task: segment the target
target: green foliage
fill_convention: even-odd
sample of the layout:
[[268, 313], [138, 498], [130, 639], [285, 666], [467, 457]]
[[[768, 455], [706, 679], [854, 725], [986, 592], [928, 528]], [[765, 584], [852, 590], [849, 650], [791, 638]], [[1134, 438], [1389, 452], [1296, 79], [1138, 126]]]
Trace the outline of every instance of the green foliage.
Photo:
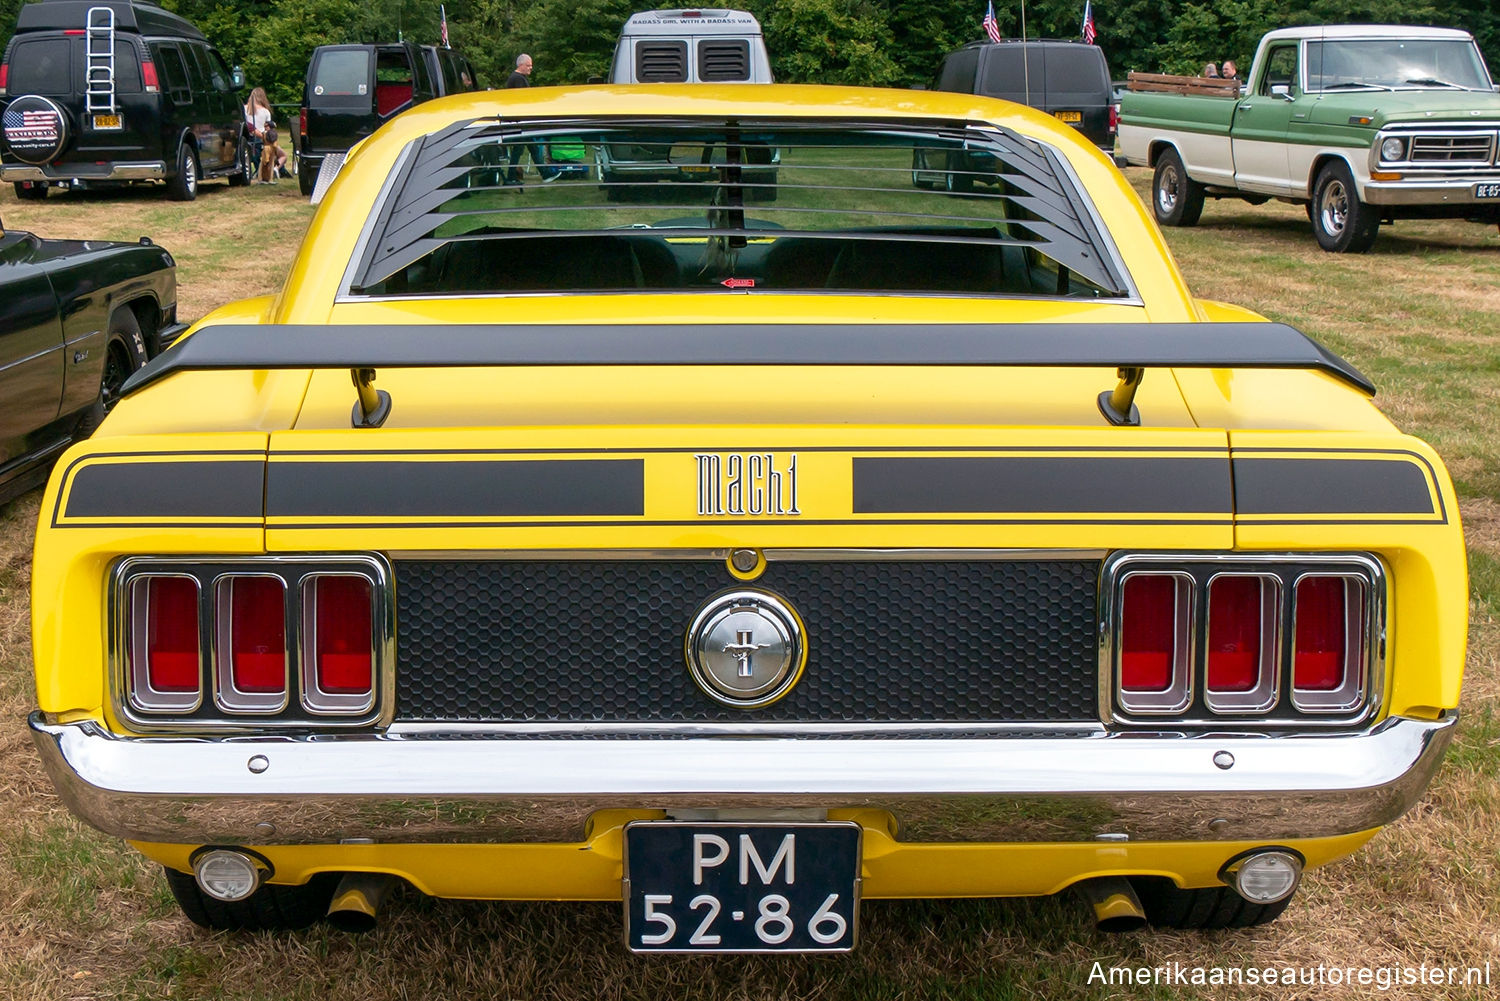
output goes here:
[[[1271, 28], [1301, 24], [1380, 23], [1429, 24], [1464, 28], [1473, 32], [1493, 70], [1500, 70], [1500, 5], [1466, 0], [1096, 0], [1094, 10], [1100, 41], [1116, 78], [1131, 70], [1195, 72], [1206, 62], [1232, 58], [1247, 72], [1259, 36]], [[929, 0], [920, 4], [891, 0], [743, 0], [732, 5], [748, 10], [762, 20], [778, 81], [907, 86], [931, 81], [944, 54], [980, 36], [985, 0]], [[429, 44], [439, 39], [437, 0], [160, 0], [202, 28], [231, 62], [244, 67], [249, 85], [265, 86], [275, 103], [298, 102], [309, 54], [319, 44], [406, 40]], [[486, 86], [502, 86], [520, 51], [535, 58], [534, 84], [577, 84], [606, 75], [619, 30], [630, 13], [654, 6], [633, 0], [453, 0], [447, 4], [452, 43], [470, 59]], [[1077, 38], [1084, 0], [1027, 0], [1026, 32], [1029, 37]], [[1007, 37], [1021, 36], [1021, 0], [1003, 0], [995, 5], [1000, 28]], [[23, 0], [0, 0], [0, 32], [9, 32]]]

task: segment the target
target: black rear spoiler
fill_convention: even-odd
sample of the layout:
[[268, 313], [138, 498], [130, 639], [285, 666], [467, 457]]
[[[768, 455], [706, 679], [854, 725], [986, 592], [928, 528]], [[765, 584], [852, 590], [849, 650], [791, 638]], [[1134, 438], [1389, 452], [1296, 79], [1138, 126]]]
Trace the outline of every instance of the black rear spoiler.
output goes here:
[[211, 325], [181, 340], [131, 376], [122, 389], [126, 395], [179, 371], [410, 367], [661, 366], [690, 365], [721, 366], [794, 365], [825, 366], [991, 366], [1153, 368], [1262, 368], [1322, 371], [1372, 396], [1376, 386], [1349, 363], [1291, 326], [1272, 322], [1091, 324], [1051, 323], [843, 325], [836, 324], [558, 325]]

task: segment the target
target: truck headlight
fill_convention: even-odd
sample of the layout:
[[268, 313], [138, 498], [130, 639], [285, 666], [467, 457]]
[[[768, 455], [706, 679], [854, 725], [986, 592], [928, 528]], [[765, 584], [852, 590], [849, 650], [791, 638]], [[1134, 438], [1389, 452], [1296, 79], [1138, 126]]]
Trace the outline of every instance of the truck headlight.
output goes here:
[[1404, 158], [1405, 148], [1404, 140], [1390, 136], [1382, 141], [1380, 147], [1381, 159], [1387, 161], [1399, 161]]

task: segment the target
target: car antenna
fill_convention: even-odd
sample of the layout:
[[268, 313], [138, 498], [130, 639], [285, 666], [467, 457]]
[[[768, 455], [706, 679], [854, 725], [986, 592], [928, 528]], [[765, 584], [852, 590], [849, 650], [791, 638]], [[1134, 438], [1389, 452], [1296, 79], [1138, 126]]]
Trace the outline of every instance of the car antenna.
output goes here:
[[1025, 94], [1025, 105], [1031, 106], [1029, 82], [1029, 50], [1027, 39], [1025, 0], [1021, 0], [1020, 8], [1021, 12], [1022, 50], [1023, 73]]

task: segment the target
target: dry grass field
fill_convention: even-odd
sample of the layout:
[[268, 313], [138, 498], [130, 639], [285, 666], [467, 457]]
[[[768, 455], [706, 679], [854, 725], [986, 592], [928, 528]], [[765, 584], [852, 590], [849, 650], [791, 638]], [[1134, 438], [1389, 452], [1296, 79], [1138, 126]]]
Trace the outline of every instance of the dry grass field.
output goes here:
[[[370, 998], [424, 999], [696, 998], [919, 999], [1098, 997], [1337, 998], [1380, 994], [1375, 987], [1109, 987], [1089, 980], [1095, 963], [1111, 966], [1489, 966], [1500, 980], [1500, 233], [1465, 223], [1404, 223], [1386, 229], [1370, 255], [1334, 256], [1318, 251], [1300, 207], [1211, 202], [1199, 228], [1167, 234], [1194, 290], [1202, 296], [1242, 303], [1318, 337], [1359, 366], [1380, 385], [1379, 403], [1400, 425], [1434, 443], [1455, 474], [1470, 548], [1473, 622], [1461, 730], [1440, 776], [1420, 806], [1351, 859], [1312, 873], [1284, 917], [1265, 928], [1236, 932], [1108, 936], [1095, 932], [1084, 905], [1070, 897], [1051, 900], [867, 903], [858, 951], [839, 958], [639, 958], [623, 951], [618, 905], [434, 902], [408, 892], [394, 898], [377, 933], [358, 939], [323, 928], [286, 936], [209, 934], [180, 916], [155, 869], [120, 843], [74, 821], [41, 774], [23, 720], [34, 699], [28, 636], [29, 551], [40, 491], [0, 508], [0, 999], [226, 998], [361, 1001]], [[19, 203], [7, 187], [0, 195], [4, 223], [46, 236], [130, 239], [148, 233], [178, 257], [182, 317], [194, 318], [223, 301], [276, 289], [311, 211], [291, 183], [238, 190], [206, 184], [197, 203], [179, 206], [147, 191]], [[1452, 998], [1496, 997], [1500, 986], [1416, 985], [1385, 996]], [[1144, 192], [1147, 173], [1134, 170], [1132, 180]]]

